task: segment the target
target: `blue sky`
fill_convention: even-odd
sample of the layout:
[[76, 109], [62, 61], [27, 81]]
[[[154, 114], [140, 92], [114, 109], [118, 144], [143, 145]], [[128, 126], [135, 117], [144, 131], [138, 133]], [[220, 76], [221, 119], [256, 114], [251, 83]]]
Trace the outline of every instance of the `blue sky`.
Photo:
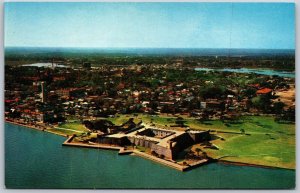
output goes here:
[[169, 48], [250, 48], [273, 49], [295, 49], [295, 27], [294, 4], [288, 3], [175, 3], [26, 3], [5, 3], [5, 13], [4, 17], [5, 27], [5, 46], [61, 47], [136, 47]]

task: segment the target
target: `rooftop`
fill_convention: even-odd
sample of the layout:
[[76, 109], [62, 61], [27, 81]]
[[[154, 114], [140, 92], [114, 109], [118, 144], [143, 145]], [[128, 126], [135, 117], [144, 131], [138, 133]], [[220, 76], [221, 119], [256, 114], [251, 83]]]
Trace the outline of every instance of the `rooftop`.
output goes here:
[[260, 94], [267, 94], [273, 91], [271, 90], [273, 89], [267, 88], [262, 88], [264, 89], [257, 90], [257, 92], [255, 93]]

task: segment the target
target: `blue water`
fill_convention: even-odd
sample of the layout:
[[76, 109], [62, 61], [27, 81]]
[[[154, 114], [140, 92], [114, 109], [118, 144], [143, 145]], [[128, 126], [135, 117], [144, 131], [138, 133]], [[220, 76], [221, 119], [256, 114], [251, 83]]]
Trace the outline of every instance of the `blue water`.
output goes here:
[[128, 155], [119, 156], [116, 151], [81, 148], [69, 147], [64, 147], [61, 145], [65, 138], [51, 134], [6, 123], [5, 126], [5, 184], [7, 188], [293, 188], [295, 185], [295, 171], [291, 170], [277, 169], [271, 169], [251, 167], [227, 165], [215, 163], [200, 167], [187, 172], [181, 172], [142, 158]]
[[244, 73], [253, 73], [263, 75], [273, 76], [276, 75], [281, 77], [294, 78], [295, 78], [295, 72], [278, 71], [269, 69], [257, 69], [239, 68], [240, 69], [224, 68], [220, 69], [216, 68], [217, 69], [209, 68], [195, 68], [196, 71], [212, 71], [227, 72]]

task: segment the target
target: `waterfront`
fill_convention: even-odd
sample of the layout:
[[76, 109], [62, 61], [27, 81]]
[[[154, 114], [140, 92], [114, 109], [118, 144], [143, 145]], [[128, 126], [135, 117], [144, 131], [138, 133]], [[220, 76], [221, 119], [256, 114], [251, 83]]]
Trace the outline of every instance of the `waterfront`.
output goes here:
[[195, 68], [196, 71], [211, 71], [228, 72], [242, 73], [246, 74], [253, 73], [262, 75], [275, 76], [283, 77], [288, 78], [295, 78], [295, 72], [279, 71], [274, 70], [270, 69], [259, 69], [241, 68], [220, 68], [222, 69], [214, 68]]
[[134, 156], [119, 156], [116, 151], [93, 149], [64, 147], [61, 145], [66, 138], [58, 136], [48, 133], [6, 123], [5, 126], [5, 183], [7, 188], [293, 188], [295, 185], [295, 171], [291, 170], [262, 168], [241, 166], [227, 165], [216, 163], [203, 166], [187, 172], [180, 172], [157, 163]]

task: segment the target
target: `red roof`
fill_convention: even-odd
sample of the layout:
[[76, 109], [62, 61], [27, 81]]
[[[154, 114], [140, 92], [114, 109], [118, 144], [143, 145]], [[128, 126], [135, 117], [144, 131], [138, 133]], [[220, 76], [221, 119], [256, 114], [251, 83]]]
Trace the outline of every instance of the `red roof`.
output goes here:
[[173, 91], [170, 91], [169, 90], [168, 95], [172, 95], [176, 92]]
[[259, 88], [260, 86], [260, 84], [249, 84], [248, 86], [256, 88]]
[[16, 98], [12, 100], [8, 100], [10, 99], [5, 100], [5, 104], [6, 103], [18, 102], [19, 100], [20, 99]]
[[271, 90], [273, 89], [267, 88], [262, 88], [264, 89], [257, 90], [256, 94], [267, 94], [273, 91]]

